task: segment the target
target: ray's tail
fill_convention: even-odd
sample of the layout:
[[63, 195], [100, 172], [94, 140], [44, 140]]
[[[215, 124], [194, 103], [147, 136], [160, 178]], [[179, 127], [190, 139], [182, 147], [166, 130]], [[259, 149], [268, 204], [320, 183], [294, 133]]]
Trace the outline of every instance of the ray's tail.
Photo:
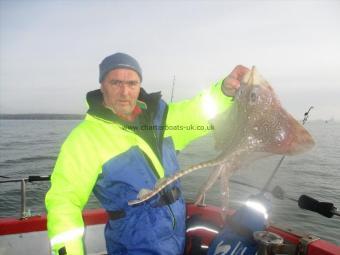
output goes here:
[[136, 205], [146, 201], [154, 196], [164, 189], [164, 188], [177, 180], [182, 177], [195, 171], [203, 168], [210, 167], [222, 164], [227, 160], [222, 158], [218, 157], [215, 159], [211, 160], [200, 163], [178, 172], [174, 175], [163, 180], [161, 180], [159, 184], [155, 186], [156, 187], [152, 190], [146, 190], [144, 189], [140, 191], [138, 195], [138, 199], [129, 201], [127, 205]]

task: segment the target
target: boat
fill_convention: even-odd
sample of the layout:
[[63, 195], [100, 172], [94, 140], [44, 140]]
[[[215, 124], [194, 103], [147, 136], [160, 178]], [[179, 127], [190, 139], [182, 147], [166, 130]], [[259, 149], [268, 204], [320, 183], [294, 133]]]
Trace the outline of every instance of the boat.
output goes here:
[[[31, 176], [23, 179], [8, 180], [5, 182], [21, 182], [22, 191], [21, 189], [22, 208], [21, 217], [14, 217], [0, 218], [0, 255], [11, 255], [24, 254], [28, 255], [51, 254], [46, 227], [46, 215], [28, 215], [25, 211], [25, 186], [26, 182], [48, 180], [50, 176]], [[265, 254], [318, 255], [340, 255], [340, 247], [311, 234], [303, 233], [297, 231], [290, 227], [268, 223], [263, 231], [256, 231], [253, 236], [258, 245], [258, 255]], [[231, 209], [226, 212], [222, 213], [221, 208], [211, 205], [200, 206], [190, 202], [187, 202], [187, 222], [185, 255], [195, 255], [206, 254], [213, 241], [223, 230], [233, 226], [229, 226], [231, 217], [236, 214], [238, 209]], [[104, 227], [108, 217], [104, 209], [91, 209], [83, 211], [83, 217], [86, 227], [84, 239], [88, 255], [102, 255], [107, 254], [105, 246], [104, 233]], [[299, 200], [299, 206], [321, 213], [325, 213], [324, 204], [306, 196]], [[332, 204], [328, 203], [328, 210], [325, 216], [329, 217], [335, 215], [340, 215]], [[243, 254], [242, 251], [233, 253], [234, 254]], [[231, 254], [229, 253], [217, 253], [220, 254]]]

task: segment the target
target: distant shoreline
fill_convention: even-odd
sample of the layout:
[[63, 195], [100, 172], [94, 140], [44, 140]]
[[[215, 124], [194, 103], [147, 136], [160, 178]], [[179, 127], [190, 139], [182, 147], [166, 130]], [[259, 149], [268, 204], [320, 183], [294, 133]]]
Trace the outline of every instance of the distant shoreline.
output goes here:
[[80, 120], [84, 118], [84, 114], [0, 114], [0, 119], [13, 120]]
[[[85, 115], [86, 114], [51, 114], [49, 113], [45, 114], [41, 114], [37, 113], [39, 114], [0, 114], [0, 120], [51, 120], [80, 120], [84, 119]], [[317, 119], [312, 119], [308, 121], [310, 122], [319, 122], [332, 123], [336, 123], [340, 120], [336, 120], [333, 118], [331, 118], [327, 120]]]

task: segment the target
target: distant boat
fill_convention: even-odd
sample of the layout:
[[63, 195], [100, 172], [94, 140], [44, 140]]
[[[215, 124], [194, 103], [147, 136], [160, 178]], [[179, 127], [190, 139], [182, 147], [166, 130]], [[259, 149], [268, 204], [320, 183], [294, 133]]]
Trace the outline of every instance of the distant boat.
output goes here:
[[334, 117], [331, 118], [327, 120], [325, 120], [325, 122], [326, 124], [330, 122], [330, 123], [334, 123], [335, 121]]

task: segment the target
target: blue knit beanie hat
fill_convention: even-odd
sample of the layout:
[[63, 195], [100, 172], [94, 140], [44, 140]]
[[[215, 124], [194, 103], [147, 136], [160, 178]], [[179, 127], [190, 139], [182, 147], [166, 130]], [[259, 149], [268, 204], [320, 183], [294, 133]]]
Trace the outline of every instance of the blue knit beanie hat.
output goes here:
[[139, 76], [141, 81], [142, 81], [142, 72], [141, 68], [136, 59], [135, 59], [129, 55], [124, 53], [116, 53], [109, 56], [108, 56], [100, 63], [99, 68], [99, 82], [101, 83], [105, 77], [108, 72], [114, 69], [121, 68], [125, 68], [130, 69], [136, 72]]

